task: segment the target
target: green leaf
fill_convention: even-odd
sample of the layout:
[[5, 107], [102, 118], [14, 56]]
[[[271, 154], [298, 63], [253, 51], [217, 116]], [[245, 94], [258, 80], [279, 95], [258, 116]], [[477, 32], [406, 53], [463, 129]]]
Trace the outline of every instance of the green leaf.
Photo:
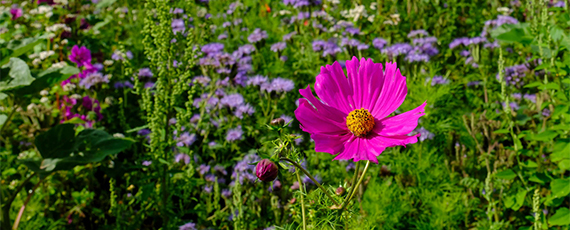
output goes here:
[[537, 82], [533, 82], [525, 85], [524, 88], [535, 88], [539, 86], [541, 86], [544, 84], [541, 82], [535, 81]]
[[509, 133], [509, 130], [505, 129], [498, 129], [500, 130], [496, 130], [492, 133], [499, 134], [504, 134]]
[[509, 169], [502, 171], [494, 175], [498, 178], [502, 179], [511, 180], [515, 178], [516, 176], [516, 175], [513, 170]]
[[537, 163], [533, 162], [535, 161], [528, 160], [526, 161], [522, 163], [521, 162], [522, 166], [530, 168], [534, 168], [538, 167]]
[[7, 120], [7, 115], [3, 114], [0, 114], [0, 128]]
[[29, 51], [43, 40], [44, 37], [39, 37], [37, 38], [25, 38], [21, 40], [16, 40], [12, 41], [8, 44], [7, 48], [13, 50], [11, 54], [0, 61], [0, 65], [4, 65], [4, 64], [8, 63], [9, 59], [13, 57], [17, 57], [28, 52]]
[[559, 179], [553, 180], [550, 184], [552, 193], [554, 197], [563, 197], [567, 196], [570, 192], [570, 178], [565, 178], [567, 179]]
[[527, 191], [519, 188], [517, 193], [515, 194], [514, 192], [507, 195], [504, 200], [505, 206], [514, 210], [515, 211], [519, 210], [522, 206], [524, 204], [524, 200], [527, 193]]
[[36, 137], [35, 144], [41, 155], [44, 159], [51, 158], [61, 158], [70, 156], [74, 149], [73, 143], [75, 134], [74, 125], [72, 124], [59, 124], [53, 128], [41, 134]]
[[79, 133], [77, 137], [74, 145], [76, 148], [76, 152], [82, 152], [83, 156], [78, 154], [66, 160], [68, 162], [72, 162], [82, 164], [96, 162], [103, 160], [106, 156], [116, 154], [128, 148], [134, 141], [124, 138], [115, 138], [104, 131], [100, 130], [90, 129], [86, 129]]
[[26, 86], [15, 91], [17, 95], [28, 95], [36, 93], [44, 89], [60, 83], [61, 82], [67, 79], [71, 76], [79, 73], [80, 71], [77, 67], [66, 66], [61, 68], [51, 68], [44, 71], [40, 73], [34, 82], [28, 86]]
[[8, 96], [9, 95], [0, 92], [0, 101], [6, 99]]
[[20, 88], [20, 87], [30, 85], [35, 79], [31, 75], [28, 65], [25, 62], [18, 58], [10, 58], [9, 63], [3, 66], [2, 65], [2, 69], [10, 68], [8, 75], [10, 78], [4, 77], [0, 78], [0, 91], [2, 91]]
[[559, 134], [553, 131], [548, 130], [546, 131], [536, 135], [530, 135], [525, 137], [525, 139], [529, 140], [542, 141], [549, 141], [553, 140]]
[[554, 215], [549, 218], [548, 223], [553, 226], [565, 226], [570, 225], [570, 211], [568, 208], [564, 207], [560, 208], [559, 208]]
[[115, 4], [116, 0], [104, 0], [100, 2], [96, 5], [96, 9], [98, 9], [105, 8], [111, 6], [114, 2]]
[[106, 20], [97, 23], [91, 28], [93, 31], [97, 31], [101, 29], [104, 26], [111, 22], [113, 18], [113, 17], [109, 15], [104, 19]]

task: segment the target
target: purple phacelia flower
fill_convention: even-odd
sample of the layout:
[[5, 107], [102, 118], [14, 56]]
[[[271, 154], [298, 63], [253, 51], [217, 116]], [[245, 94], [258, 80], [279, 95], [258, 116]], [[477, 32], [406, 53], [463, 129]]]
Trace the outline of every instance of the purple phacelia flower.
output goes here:
[[283, 51], [286, 47], [286, 43], [284, 42], [280, 42], [273, 44], [270, 49], [270, 50], [274, 52], [278, 52]]
[[244, 99], [242, 95], [238, 93], [234, 93], [236, 94], [231, 94], [224, 97], [220, 100], [220, 103], [231, 108], [234, 108], [244, 103]]
[[153, 74], [151, 70], [149, 69], [151, 68], [143, 68], [139, 69], [139, 71], [138, 76], [141, 77], [145, 77], [149, 78], [153, 77]]
[[267, 32], [260, 29], [261, 28], [256, 28], [248, 37], [248, 41], [251, 43], [255, 43], [267, 38], [268, 37]]
[[243, 138], [243, 132], [241, 128], [241, 126], [239, 126], [233, 129], [228, 130], [226, 134], [226, 141], [231, 142], [238, 140], [242, 140]]
[[180, 153], [175, 156], [175, 162], [178, 163], [183, 162], [185, 164], [189, 164], [190, 162], [190, 156], [186, 154]]

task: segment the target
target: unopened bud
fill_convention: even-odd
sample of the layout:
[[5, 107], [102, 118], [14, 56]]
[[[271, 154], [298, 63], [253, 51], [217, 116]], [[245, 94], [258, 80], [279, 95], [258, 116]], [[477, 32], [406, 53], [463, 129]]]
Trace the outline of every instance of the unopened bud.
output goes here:
[[344, 190], [346, 189], [342, 187], [338, 187], [335, 192], [337, 196], [339, 196], [343, 195], [346, 190]]
[[277, 119], [273, 119], [270, 123], [271, 125], [276, 126], [283, 126], [285, 124], [285, 120], [282, 118], [275, 118]]
[[276, 164], [270, 160], [268, 159], [261, 159], [263, 160], [259, 161], [256, 167], [256, 175], [261, 181], [268, 182], [275, 180], [278, 174], [278, 168]]

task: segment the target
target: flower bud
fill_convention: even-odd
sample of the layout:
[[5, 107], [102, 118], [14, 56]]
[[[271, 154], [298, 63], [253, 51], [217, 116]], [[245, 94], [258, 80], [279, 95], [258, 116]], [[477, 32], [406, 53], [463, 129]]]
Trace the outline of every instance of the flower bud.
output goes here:
[[276, 164], [270, 160], [268, 159], [261, 159], [263, 160], [259, 161], [256, 167], [256, 176], [262, 181], [266, 182], [273, 181], [277, 176], [278, 172], [278, 168]]
[[273, 119], [270, 123], [270, 125], [277, 126], [283, 126], [285, 124], [285, 120], [282, 118], [275, 118], [277, 119]]
[[337, 196], [339, 196], [343, 195], [346, 190], [344, 190], [346, 189], [342, 187], [338, 187], [335, 192]]

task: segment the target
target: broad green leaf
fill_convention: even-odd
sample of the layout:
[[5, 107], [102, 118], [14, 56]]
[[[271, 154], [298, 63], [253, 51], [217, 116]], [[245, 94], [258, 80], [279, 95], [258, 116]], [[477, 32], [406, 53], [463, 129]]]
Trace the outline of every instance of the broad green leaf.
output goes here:
[[554, 215], [549, 218], [548, 223], [553, 226], [566, 226], [570, 225], [570, 211], [568, 208], [564, 207], [560, 208], [559, 208]]
[[516, 193], [513, 192], [505, 196], [504, 202], [506, 207], [509, 208], [513, 209], [515, 211], [519, 210], [522, 206], [524, 204], [524, 200], [527, 193], [527, 191], [523, 189], [518, 189], [518, 192]]
[[51, 68], [46, 70], [42, 72], [37, 76], [36, 80], [29, 85], [19, 89], [15, 91], [16, 95], [28, 95], [36, 93], [46, 88], [48, 88], [63, 81], [67, 79], [71, 76], [75, 74], [79, 73], [79, 69], [75, 67], [66, 66], [61, 68]]
[[72, 152], [73, 152], [74, 148], [73, 144], [75, 135], [74, 124], [60, 124], [49, 130], [41, 134], [36, 137], [35, 144], [39, 151], [41, 155], [44, 159], [51, 158], [60, 158], [69, 157]]
[[6, 99], [8, 96], [9, 95], [0, 92], [0, 101]]
[[11, 54], [4, 58], [0, 61], [0, 65], [4, 65], [4, 64], [8, 63], [9, 59], [13, 57], [17, 57], [28, 52], [29, 51], [35, 46], [41, 42], [44, 37], [39, 37], [37, 38], [25, 38], [21, 40], [14, 40], [9, 43], [7, 47], [9, 49], [14, 50]]
[[570, 192], [570, 178], [565, 178], [567, 179], [557, 179], [553, 180], [550, 184], [552, 193], [554, 197], [563, 197], [567, 196]]
[[40, 169], [41, 163], [42, 165], [42, 160], [25, 159], [23, 160], [19, 160], [17, 161], [25, 165], [31, 170], [37, 173], [44, 174], [50, 174], [47, 171]]
[[10, 58], [10, 61], [6, 65], [2, 66], [3, 69], [10, 68], [8, 75], [10, 77], [4, 77], [0, 78], [0, 91], [2, 91], [14, 89], [29, 85], [35, 80], [31, 75], [28, 65], [25, 62], [18, 58]]
[[502, 179], [511, 180], [515, 178], [516, 176], [516, 175], [513, 170], [509, 169], [502, 171], [494, 175], [498, 178]]

